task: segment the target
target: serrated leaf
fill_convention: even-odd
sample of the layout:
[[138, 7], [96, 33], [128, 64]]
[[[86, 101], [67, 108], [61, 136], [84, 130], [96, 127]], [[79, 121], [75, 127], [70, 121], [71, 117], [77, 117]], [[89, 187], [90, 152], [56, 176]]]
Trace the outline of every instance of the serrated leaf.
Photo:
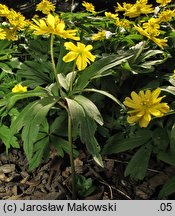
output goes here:
[[35, 169], [35, 168], [39, 166], [42, 160], [43, 153], [45, 149], [49, 142], [49, 138], [48, 136], [35, 143], [35, 146], [38, 146], [36, 147], [35, 148], [35, 152], [29, 163], [29, 170], [31, 171]]
[[44, 98], [38, 101], [33, 108], [32, 112], [30, 114], [30, 120], [24, 123], [22, 134], [23, 145], [24, 151], [29, 162], [30, 162], [31, 159], [33, 154], [33, 145], [37, 138], [40, 126], [40, 124], [44, 121], [46, 116], [48, 112], [53, 106], [56, 102], [56, 101], [55, 97], [46, 97], [48, 98]]
[[96, 121], [98, 124], [103, 125], [103, 120], [101, 115], [98, 109], [94, 103], [92, 101], [85, 97], [81, 95], [77, 95], [79, 96], [75, 96], [74, 99], [76, 101], [82, 106], [88, 116]]
[[10, 145], [14, 148], [18, 148], [20, 147], [16, 137], [14, 136], [13, 135], [11, 139], [9, 143], [10, 130], [7, 126], [3, 125], [1, 125], [0, 128], [0, 141], [1, 139], [3, 143], [6, 147], [6, 151], [8, 152], [9, 147], [10, 149]]
[[33, 101], [35, 102], [32, 102], [25, 107], [18, 115], [17, 117], [12, 123], [10, 127], [10, 133], [9, 142], [11, 138], [11, 137], [15, 134], [21, 130], [21, 129], [25, 124], [25, 122], [29, 121], [30, 117], [31, 117], [30, 115], [32, 111], [34, 106], [36, 105], [38, 101]]
[[125, 173], [124, 172], [125, 177], [129, 175], [130, 175], [131, 178], [137, 180], [143, 180], [143, 179], [145, 176], [147, 170], [148, 164], [152, 151], [153, 147], [152, 144], [148, 143], [148, 144], [143, 146], [137, 151], [129, 162], [126, 168]]
[[59, 136], [67, 136], [67, 114], [65, 110], [63, 110], [58, 114], [60, 115], [56, 118], [54, 120], [50, 125], [50, 130], [49, 128], [50, 134], [57, 134]]
[[52, 83], [51, 76], [51, 74], [52, 66], [50, 62], [46, 62], [42, 61], [43, 62], [29, 61], [25, 61], [25, 62], [21, 64], [21, 69], [18, 70], [17, 73], [18, 76], [25, 79], [26, 80], [22, 83], [25, 85], [27, 85], [31, 87], [36, 87], [43, 84], [47, 84]]
[[[57, 137], [52, 135], [51, 138], [51, 143], [56, 149], [58, 153], [58, 155], [61, 155], [59, 156], [64, 157], [64, 152], [67, 152], [65, 153], [70, 154], [70, 150], [69, 143], [68, 141], [60, 137]], [[73, 156], [74, 158], [78, 157], [79, 153], [75, 148], [74, 144], [73, 147]]]
[[66, 99], [70, 113], [73, 125], [76, 127], [79, 132], [80, 138], [83, 144], [85, 142], [88, 152], [93, 155], [92, 156], [97, 158], [97, 160], [100, 164], [100, 156], [99, 151], [100, 153], [100, 147], [95, 137], [95, 132], [97, 127], [95, 122], [94, 119], [90, 118], [89, 115], [87, 115], [85, 110], [84, 109], [77, 101], [67, 98]]

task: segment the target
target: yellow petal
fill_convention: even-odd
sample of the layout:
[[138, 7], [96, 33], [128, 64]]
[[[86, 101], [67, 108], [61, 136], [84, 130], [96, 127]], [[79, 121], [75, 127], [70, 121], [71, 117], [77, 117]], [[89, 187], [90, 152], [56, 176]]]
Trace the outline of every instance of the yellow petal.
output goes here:
[[86, 50], [88, 51], [93, 49], [93, 46], [91, 45], [87, 45], [85, 49]]
[[79, 55], [76, 61], [76, 64], [79, 71], [83, 70], [87, 67], [87, 63], [85, 58], [81, 58], [83, 57]]
[[66, 62], [70, 62], [76, 59], [78, 55], [77, 53], [70, 51], [72, 52], [70, 52], [66, 55], [63, 57], [63, 61]]
[[150, 122], [151, 120], [151, 115], [147, 112], [143, 115], [143, 119], [146, 121]]
[[131, 124], [135, 123], [139, 121], [140, 117], [134, 115], [132, 116], [128, 116], [127, 119], [128, 123]]
[[147, 121], [143, 118], [142, 117], [139, 121], [139, 123], [140, 127], [144, 127], [144, 128], [148, 126], [149, 122], [150, 121]]
[[140, 105], [141, 101], [141, 98], [137, 93], [133, 91], [132, 93], [131, 91], [131, 96], [135, 103], [139, 103]]
[[157, 117], [161, 115], [161, 114], [160, 110], [157, 109], [153, 107], [151, 107], [150, 106], [149, 111], [153, 116], [157, 116]]
[[76, 51], [74, 52], [78, 51], [77, 47], [71, 42], [65, 42], [64, 45], [67, 50]]
[[86, 56], [90, 61], [94, 62], [96, 57], [97, 56], [92, 55], [89, 51], [87, 53], [86, 51]]
[[140, 107], [140, 105], [139, 104], [135, 104], [134, 101], [133, 101], [127, 97], [123, 103], [124, 105], [130, 108], [136, 109]]
[[160, 94], [161, 90], [162, 89], [159, 88], [155, 89], [152, 93], [152, 97], [153, 99], [157, 99]]

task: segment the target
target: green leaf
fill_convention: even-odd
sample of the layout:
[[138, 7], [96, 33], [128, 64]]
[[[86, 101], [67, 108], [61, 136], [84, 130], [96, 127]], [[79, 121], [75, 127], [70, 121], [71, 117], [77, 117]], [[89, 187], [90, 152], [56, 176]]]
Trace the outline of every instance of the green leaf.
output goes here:
[[76, 91], [81, 91], [87, 86], [89, 82], [93, 77], [103, 73], [112, 68], [123, 63], [124, 62], [128, 59], [132, 57], [134, 55], [125, 56], [112, 54], [112, 55], [103, 58], [97, 61], [96, 61], [87, 68], [81, 73], [80, 74], [78, 79], [73, 89], [73, 91], [78, 92]]
[[174, 86], [175, 86], [175, 80], [174, 77], [173, 79], [171, 75], [168, 80], [167, 78], [167, 80]]
[[30, 120], [24, 123], [22, 134], [23, 145], [24, 151], [29, 162], [30, 162], [31, 159], [33, 154], [33, 145], [34, 143], [37, 139], [38, 133], [40, 128], [40, 124], [44, 121], [47, 114], [49, 110], [53, 107], [56, 102], [56, 101], [55, 97], [46, 97], [48, 98], [44, 98], [38, 101], [33, 108], [32, 112], [30, 114]]
[[10, 133], [9, 142], [11, 138], [14, 134], [15, 134], [20, 131], [23, 126], [24, 126], [27, 121], [29, 122], [31, 117], [31, 115], [30, 115], [33, 109], [37, 103], [39, 101], [35, 101], [33, 102], [32, 102], [25, 107], [18, 115], [14, 121], [12, 123], [10, 127]]
[[51, 76], [52, 66], [50, 62], [45, 61], [40, 62], [32, 61], [26, 61], [22, 64], [21, 65], [21, 69], [17, 71], [17, 75], [22, 78], [26, 79], [25, 80], [23, 83], [23, 84], [34, 88], [35, 87], [45, 84], [47, 84], [52, 83]]
[[55, 134], [59, 136], [63, 136], [67, 137], [67, 112], [64, 110], [63, 110], [58, 114], [59, 116], [54, 119], [54, 120], [50, 125], [50, 134]]
[[175, 192], [175, 176], [173, 177], [167, 181], [163, 187], [160, 191], [158, 195], [158, 198], [161, 199], [165, 197], [170, 195]]
[[60, 48], [60, 51], [56, 67], [56, 69], [58, 72], [58, 74], [66, 74], [72, 70], [73, 66], [73, 62], [67, 63], [66, 63], [62, 60], [65, 55], [67, 54], [67, 50], [65, 48], [63, 43]]
[[7, 110], [9, 110], [14, 106], [17, 101], [23, 99], [31, 97], [47, 97], [48, 95], [48, 94], [44, 89], [42, 90], [33, 90], [21, 93], [11, 93], [8, 95], [7, 102], [8, 100], [7, 105]]
[[129, 138], [125, 138], [123, 135], [117, 134], [111, 137], [107, 140], [107, 144], [104, 147], [102, 154], [109, 154], [125, 152], [125, 151], [130, 150], [145, 144], [149, 142], [149, 141], [152, 137], [152, 132], [146, 129], [141, 129], [143, 130], [140, 130], [130, 137]]
[[96, 121], [98, 124], [103, 125], [103, 120], [101, 115], [98, 109], [94, 103], [92, 101], [85, 97], [81, 95], [77, 95], [79, 96], [75, 96], [74, 99], [76, 101], [82, 106], [88, 116]]
[[92, 89], [85, 89], [82, 91], [87, 92], [95, 92], [106, 96], [115, 102], [120, 106], [121, 106], [122, 109], [126, 110], [125, 106], [115, 97], [109, 93], [105, 91], [101, 90], [94, 89], [90, 88]]
[[[161, 56], [161, 60], [163, 62], [169, 57], [168, 53], [164, 52], [166, 51], [158, 50], [148, 50], [147, 52], [143, 52], [138, 59], [138, 61], [144, 62], [148, 59], [153, 58], [151, 57], [155, 58], [156, 54], [157, 55]], [[162, 59], [162, 57], [163, 57], [165, 58]]]
[[[58, 153], [58, 155], [61, 155], [59, 156], [64, 157], [64, 152], [67, 152], [65, 153], [70, 154], [70, 150], [69, 143], [68, 141], [60, 137], [57, 137], [52, 135], [51, 138], [51, 143], [56, 149]], [[79, 153], [75, 148], [74, 144], [73, 147], [73, 154], [74, 158], [78, 157]]]
[[168, 148], [169, 142], [169, 138], [166, 128], [156, 128], [153, 132], [152, 138], [153, 138], [154, 145], [156, 146], [156, 150], [166, 150], [167, 146]]
[[14, 136], [13, 135], [10, 141], [10, 143], [9, 142], [10, 130], [7, 126], [3, 125], [1, 125], [0, 128], [0, 138], [2, 141], [4, 145], [5, 143], [7, 153], [8, 151], [8, 150], [10, 147], [10, 145], [14, 148], [18, 148], [20, 147], [16, 137]]
[[45, 149], [49, 142], [49, 138], [48, 136], [44, 138], [35, 143], [34, 154], [30, 161], [29, 162], [29, 171], [31, 171], [38, 167], [41, 164], [43, 153]]
[[[60, 139], [58, 142], [58, 137], [53, 135], [51, 135], [50, 138], [51, 144], [56, 150], [58, 155], [62, 157], [63, 159], [64, 155], [64, 151], [62, 147], [61, 143], [65, 144], [65, 142], [63, 142], [67, 140], [62, 140], [64, 141], [62, 142], [60, 142]], [[67, 143], [66, 144], [67, 146]]]
[[170, 136], [170, 148], [171, 154], [175, 155], [175, 123], [174, 123], [171, 129]]
[[29, 161], [29, 163], [32, 157], [33, 151], [33, 143], [36, 141], [40, 126], [40, 125], [45, 119], [45, 117], [52, 106], [56, 103], [58, 99], [54, 97], [47, 97], [33, 102], [29, 104], [21, 111], [17, 117], [12, 123], [11, 127], [10, 128], [9, 142], [10, 142], [13, 135], [17, 133], [23, 126], [22, 135], [23, 145], [25, 153]]
[[74, 128], [78, 130], [79, 126], [81, 123], [82, 119], [84, 119], [86, 117], [85, 112], [81, 105], [77, 102], [74, 100], [67, 98], [65, 98], [67, 102], [71, 117]]
[[162, 151], [158, 153], [157, 156], [158, 159], [161, 160], [166, 163], [170, 165], [171, 165], [175, 166], [175, 155], [170, 152], [171, 151], [168, 151], [164, 152], [166, 151]]
[[88, 151], [96, 160], [99, 164], [99, 165], [103, 166], [102, 162], [101, 164], [100, 156], [99, 151], [100, 153], [100, 147], [95, 137], [95, 132], [97, 127], [95, 122], [94, 119], [90, 118], [83, 107], [76, 101], [68, 98], [65, 98], [67, 102], [69, 111], [71, 116], [72, 122], [74, 126], [79, 132], [80, 138], [83, 144], [84, 143], [85, 143]]
[[175, 95], [175, 87], [173, 86], [169, 86], [165, 87], [163, 87], [162, 86], [161, 91], [163, 91], [167, 92], [173, 95]]
[[88, 116], [86, 116], [86, 117], [82, 119], [80, 126], [80, 138], [82, 142], [86, 144], [87, 149], [90, 154], [92, 154], [93, 157], [96, 162], [102, 167], [103, 167], [103, 163], [101, 157], [99, 153], [100, 151], [100, 147], [95, 137], [95, 132], [97, 127], [95, 121]]
[[152, 152], [153, 146], [149, 143], [147, 143], [147, 145], [142, 146], [135, 154], [129, 162], [126, 168], [125, 173], [124, 172], [125, 177], [129, 175], [130, 175], [131, 178], [137, 180], [143, 180], [143, 179], [145, 176], [147, 169], [150, 157]]
[[13, 68], [11, 68], [5, 63], [0, 62], [0, 69], [3, 69], [1, 70], [9, 74], [13, 74], [12, 69]]
[[65, 76], [63, 75], [65, 74], [61, 74], [61, 73], [57, 75], [58, 77], [59, 82], [62, 88], [63, 87], [67, 92], [69, 89], [69, 84]]
[[46, 41], [47, 40], [43, 40], [38, 38], [35, 40], [31, 40], [29, 46], [27, 50], [34, 59], [36, 58], [39, 59], [43, 58], [46, 59], [48, 58], [48, 53], [50, 48], [50, 44], [48, 40]]
[[91, 178], [85, 179], [87, 178], [82, 175], [76, 175], [76, 187], [80, 196], [84, 197], [88, 196], [92, 193], [93, 193], [96, 187], [94, 186], [93, 185], [92, 180]]

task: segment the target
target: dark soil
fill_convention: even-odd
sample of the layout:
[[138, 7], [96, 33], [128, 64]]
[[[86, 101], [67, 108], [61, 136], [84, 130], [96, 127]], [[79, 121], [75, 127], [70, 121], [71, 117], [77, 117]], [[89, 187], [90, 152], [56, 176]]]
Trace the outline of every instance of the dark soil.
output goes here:
[[[22, 150], [11, 149], [7, 158], [5, 151], [0, 154], [0, 200], [62, 200], [71, 199], [71, 170], [69, 164], [69, 160], [58, 157], [55, 153], [51, 153], [50, 159], [32, 172], [28, 172], [28, 164], [26, 159]], [[103, 158], [104, 162], [104, 168], [99, 167], [85, 152], [81, 152], [79, 157], [75, 161], [75, 166], [77, 174], [81, 174], [87, 178], [91, 178], [96, 189], [91, 195], [84, 198], [79, 196], [79, 199], [108, 200], [134, 200], [138, 199], [143, 200], [154, 200], [158, 199], [158, 193], [162, 186], [171, 176], [175, 175], [175, 167], [165, 166], [164, 163], [152, 161], [149, 163], [151, 164], [148, 170], [144, 181], [134, 181], [129, 178], [124, 177], [124, 170], [129, 160], [130, 156], [125, 153], [120, 157], [107, 157]], [[174, 194], [170, 197], [166, 197], [163, 199], [175, 199]]]

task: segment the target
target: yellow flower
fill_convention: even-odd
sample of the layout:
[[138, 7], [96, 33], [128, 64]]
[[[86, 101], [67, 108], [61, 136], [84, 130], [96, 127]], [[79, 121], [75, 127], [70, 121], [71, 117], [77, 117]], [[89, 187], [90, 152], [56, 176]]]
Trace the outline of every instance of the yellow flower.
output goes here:
[[126, 29], [131, 27], [131, 22], [129, 20], [125, 19], [117, 19], [115, 23], [116, 26], [122, 27]]
[[109, 12], [105, 12], [105, 14], [106, 18], [113, 19], [117, 19], [118, 15], [119, 14], [114, 14]]
[[118, 3], [117, 2], [118, 6], [119, 7], [115, 10], [117, 11], [123, 11], [125, 12], [124, 15], [130, 17], [130, 18], [134, 18], [140, 16], [142, 14], [147, 14], [152, 13], [154, 12], [154, 8], [153, 10], [152, 5], [148, 5], [148, 0], [137, 0], [135, 4], [123, 3], [123, 7]]
[[5, 40], [6, 39], [10, 41], [15, 41], [18, 39], [17, 35], [18, 37], [17, 30], [14, 28], [10, 28], [12, 29], [6, 28], [4, 30], [6, 34]]
[[29, 21], [25, 20], [25, 17], [19, 12], [17, 12], [12, 9], [11, 9], [8, 15], [6, 15], [7, 18], [9, 22], [12, 26], [18, 30], [20, 30], [25, 29], [23, 28], [29, 25]]
[[116, 13], [118, 11], [122, 11], [126, 12], [127, 11], [133, 7], [133, 4], [128, 3], [124, 2], [123, 4], [123, 8], [119, 3], [117, 3], [118, 7], [116, 9]]
[[172, 1], [170, 0], [156, 0], [156, 2], [160, 4], [160, 5], [164, 7], [165, 6]]
[[158, 19], [154, 18], [150, 18], [147, 23], [143, 23], [143, 27], [147, 33], [154, 36], [158, 36], [160, 33], [159, 28], [160, 30], [160, 25], [158, 23]]
[[167, 46], [167, 41], [168, 40], [159, 38], [155, 37], [157, 36], [157, 31], [155, 31], [154, 28], [151, 32], [151, 28], [149, 32], [148, 32], [138, 25], [139, 26], [134, 25], [135, 29], [142, 35], [145, 36], [156, 43], [162, 50], [164, 46]]
[[0, 16], [4, 16], [8, 15], [10, 11], [6, 5], [0, 4]]
[[0, 40], [2, 40], [6, 39], [6, 33], [3, 28], [0, 28]]
[[82, 4], [82, 6], [84, 6], [88, 12], [95, 13], [96, 13], [95, 10], [95, 8], [93, 4], [91, 3], [85, 2], [85, 0]]
[[54, 34], [65, 39], [69, 38], [70, 39], [76, 40], [80, 40], [80, 38], [76, 36], [76, 34], [77, 30], [65, 30], [65, 24], [63, 20], [60, 20], [59, 16], [58, 15], [54, 16], [50, 14], [49, 14], [46, 19], [42, 19], [36, 20], [38, 19], [33, 19], [33, 20], [35, 24], [31, 24], [30, 28], [35, 31], [33, 33], [33, 34], [38, 35], [45, 35]]
[[167, 46], [167, 39], [164, 39], [153, 37], [150, 39], [155, 43], [162, 49], [166, 46]]
[[162, 98], [163, 98], [166, 96], [160, 97], [159, 96], [161, 92], [160, 88], [157, 88], [157, 89], [151, 92], [150, 90], [146, 90], [145, 92], [142, 90], [141, 90], [138, 95], [135, 91], [131, 92], [131, 98], [127, 97], [126, 97], [124, 102], [122, 103], [133, 110], [128, 111], [129, 116], [128, 117], [127, 119], [128, 123], [132, 124], [133, 123], [139, 123], [140, 127], [147, 127], [153, 116], [158, 117], [162, 117], [166, 113], [169, 111], [169, 105], [168, 107], [167, 103], [161, 103]]
[[170, 21], [175, 15], [175, 10], [171, 10], [167, 9], [168, 10], [165, 10], [160, 13], [159, 12], [158, 18], [157, 18], [159, 23], [166, 22]]
[[20, 85], [22, 84], [19, 84], [15, 85], [12, 89], [13, 94], [14, 93], [23, 92], [27, 92], [27, 87], [25, 86]]
[[75, 64], [76, 64], [79, 71], [83, 70], [87, 67], [87, 63], [90, 64], [90, 60], [92, 62], [94, 62], [96, 57], [93, 55], [92, 55], [90, 51], [93, 47], [91, 45], [87, 45], [87, 47], [85, 44], [78, 42], [77, 41], [77, 46], [75, 45], [71, 42], [65, 42], [64, 45], [67, 50], [70, 50], [70, 52], [66, 55], [63, 57], [63, 61], [68, 62], [74, 61], [75, 59]]
[[102, 40], [106, 39], [106, 32], [104, 29], [103, 31], [99, 31], [98, 33], [93, 35], [91, 38], [91, 39], [95, 41], [100, 40]]
[[36, 10], [36, 11], [40, 11], [44, 14], [48, 14], [52, 11], [55, 11], [55, 6], [48, 0], [42, 0], [38, 5], [37, 3]]

